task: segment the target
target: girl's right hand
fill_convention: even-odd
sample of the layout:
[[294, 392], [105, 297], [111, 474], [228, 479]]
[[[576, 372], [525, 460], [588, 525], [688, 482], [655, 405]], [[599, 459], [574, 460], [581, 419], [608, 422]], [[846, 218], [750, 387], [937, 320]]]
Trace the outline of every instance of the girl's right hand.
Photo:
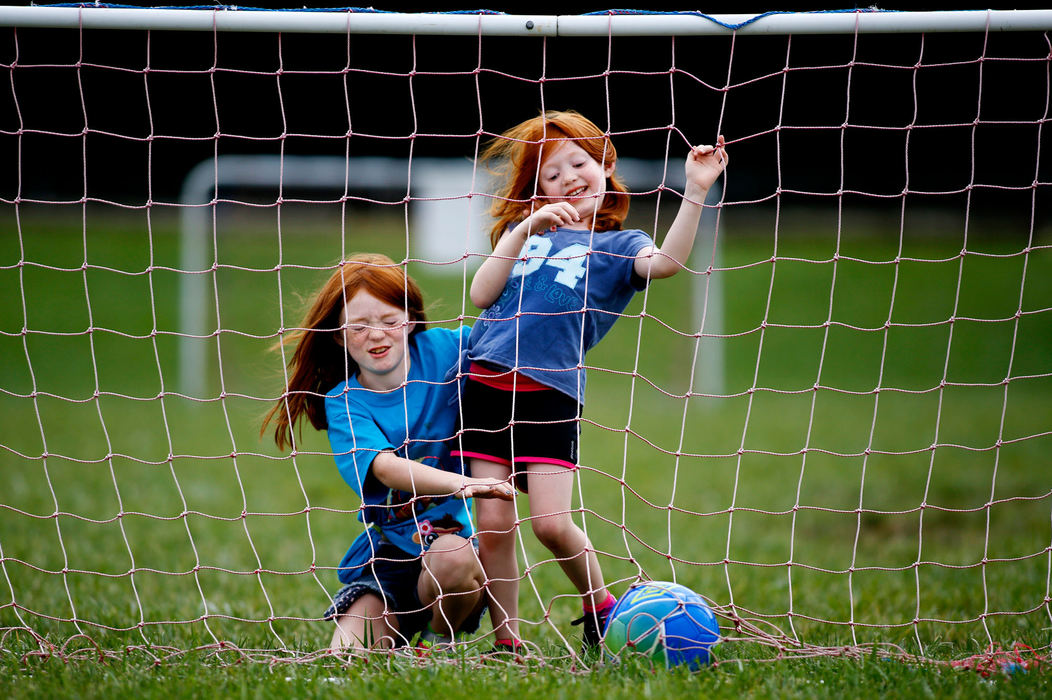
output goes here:
[[[523, 220], [504, 232], [494, 248], [493, 255], [486, 258], [477, 271], [471, 283], [470, 296], [472, 302], [478, 309], [487, 309], [500, 297], [511, 272], [518, 261], [524, 244], [530, 236], [552, 230], [561, 225], [570, 225], [580, 220], [580, 215], [570, 202], [562, 201], [546, 204], [531, 212], [528, 208], [523, 210]], [[488, 495], [482, 497], [495, 497]]]
[[459, 494], [464, 498], [494, 498], [507, 501], [514, 500], [514, 490], [507, 480], [500, 480], [493, 478], [467, 478]]
[[580, 214], [576, 208], [568, 202], [553, 202], [534, 210], [530, 215], [528, 209], [523, 223], [527, 224], [526, 237], [554, 229], [560, 226], [573, 224], [580, 220]]

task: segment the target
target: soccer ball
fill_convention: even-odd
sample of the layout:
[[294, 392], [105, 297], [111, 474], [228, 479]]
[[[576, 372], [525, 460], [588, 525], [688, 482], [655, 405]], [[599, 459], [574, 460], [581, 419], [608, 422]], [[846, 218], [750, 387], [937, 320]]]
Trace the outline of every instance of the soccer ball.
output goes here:
[[666, 668], [684, 664], [697, 671], [709, 662], [711, 648], [720, 641], [718, 624], [715, 615], [701, 596], [684, 586], [672, 582], [649, 581], [635, 584], [623, 595], [609, 615], [604, 634], [606, 653], [616, 658], [626, 651], [633, 651], [647, 655]]

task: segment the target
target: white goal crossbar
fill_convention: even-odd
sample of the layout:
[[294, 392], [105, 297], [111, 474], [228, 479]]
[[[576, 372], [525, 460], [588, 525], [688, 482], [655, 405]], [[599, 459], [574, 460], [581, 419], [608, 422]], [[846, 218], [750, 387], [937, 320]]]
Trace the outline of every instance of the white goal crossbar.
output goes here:
[[100, 29], [331, 33], [565, 37], [602, 36], [679, 36], [718, 35], [736, 32], [744, 35], [777, 34], [900, 33], [955, 31], [1031, 31], [1052, 28], [1052, 10], [978, 10], [907, 12], [869, 9], [804, 12], [771, 12], [760, 14], [724, 14], [708, 15], [698, 12], [667, 12], [649, 13], [612, 10], [608, 12], [583, 15], [511, 15], [496, 13], [405, 13], [358, 10], [295, 11], [247, 10], [226, 6], [209, 9], [150, 9], [111, 7], [28, 7], [0, 6], [0, 26]]

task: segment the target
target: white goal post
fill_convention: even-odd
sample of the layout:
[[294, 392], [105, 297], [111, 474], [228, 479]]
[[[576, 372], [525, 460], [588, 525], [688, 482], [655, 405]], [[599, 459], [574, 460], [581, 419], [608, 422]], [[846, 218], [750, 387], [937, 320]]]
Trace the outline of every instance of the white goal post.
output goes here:
[[[208, 272], [216, 262], [209, 250], [213, 225], [210, 213], [221, 188], [264, 188], [281, 191], [286, 188], [364, 192], [404, 192], [409, 201], [409, 226], [419, 258], [449, 263], [464, 259], [466, 252], [483, 252], [488, 244], [484, 231], [486, 221], [485, 198], [468, 196], [474, 191], [488, 191], [485, 176], [476, 188], [477, 168], [467, 159], [416, 158], [411, 162], [395, 158], [369, 157], [240, 155], [205, 160], [191, 170], [181, 187], [180, 244], [180, 269], [204, 273], [183, 275], [180, 280], [179, 307], [179, 392], [198, 397], [206, 395], [207, 348], [197, 340], [212, 332], [207, 326], [209, 288]], [[625, 157], [618, 162], [618, 173], [632, 191], [649, 191], [661, 184], [678, 190], [683, 188], [683, 173], [676, 170], [666, 173], [664, 162]], [[709, 310], [703, 334], [721, 334], [722, 292], [718, 281], [697, 279], [691, 299], [699, 318], [706, 302]], [[696, 385], [707, 393], [722, 394], [722, 352], [717, 344], [703, 354], [696, 368]], [[714, 266], [719, 263], [713, 209], [706, 212], [696, 249], [709, 255]], [[722, 195], [719, 183], [711, 189], [707, 202], [713, 208]], [[457, 265], [438, 266], [446, 274], [459, 274]], [[476, 260], [468, 261], [473, 270]]]

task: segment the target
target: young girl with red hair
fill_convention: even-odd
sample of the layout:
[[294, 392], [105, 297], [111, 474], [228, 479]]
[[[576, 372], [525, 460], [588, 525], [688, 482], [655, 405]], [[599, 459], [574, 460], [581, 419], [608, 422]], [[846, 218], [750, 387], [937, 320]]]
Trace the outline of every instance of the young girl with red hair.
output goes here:
[[468, 477], [460, 459], [451, 457], [448, 442], [456, 430], [458, 385], [443, 380], [450, 368], [456, 366], [469, 329], [425, 328], [426, 320], [421, 291], [400, 265], [381, 255], [362, 254], [343, 261], [315, 297], [303, 323], [285, 342], [295, 348], [289, 363], [288, 391], [266, 416], [261, 433], [273, 423], [277, 445], [282, 450], [293, 442], [295, 426], [303, 419], [327, 433], [339, 472], [363, 503], [358, 517], [366, 526], [338, 565], [338, 577], [344, 585], [323, 617], [335, 621], [332, 649], [390, 648], [407, 645], [419, 632], [421, 645], [451, 644], [455, 633], [475, 631], [486, 605], [484, 573], [473, 545], [469, 498], [511, 499], [513, 495], [506, 480]]
[[[585, 650], [597, 646], [614, 599], [605, 586], [599, 562], [583, 531], [571, 519], [571, 496], [578, 455], [579, 424], [585, 393], [584, 354], [604, 336], [636, 291], [642, 290], [651, 280], [670, 277], [683, 267], [692, 249], [706, 194], [728, 163], [722, 135], [715, 145], [691, 147], [685, 162], [686, 186], [678, 213], [660, 247], [643, 231], [620, 229], [629, 209], [627, 191], [616, 174], [617, 154], [609, 138], [595, 124], [576, 112], [548, 111], [509, 130], [491, 144], [483, 157], [499, 162], [505, 181], [493, 206], [492, 252], [473, 277], [470, 293], [473, 304], [484, 310], [467, 340], [468, 379], [464, 388], [461, 445], [454, 453], [470, 458], [473, 475], [514, 480], [528, 494], [532, 531], [553, 556], [582, 597]], [[498, 646], [514, 651], [519, 644], [517, 606], [519, 576], [515, 547], [516, 511], [512, 503], [490, 500], [477, 503], [480, 555], [490, 582], [490, 609]]]

